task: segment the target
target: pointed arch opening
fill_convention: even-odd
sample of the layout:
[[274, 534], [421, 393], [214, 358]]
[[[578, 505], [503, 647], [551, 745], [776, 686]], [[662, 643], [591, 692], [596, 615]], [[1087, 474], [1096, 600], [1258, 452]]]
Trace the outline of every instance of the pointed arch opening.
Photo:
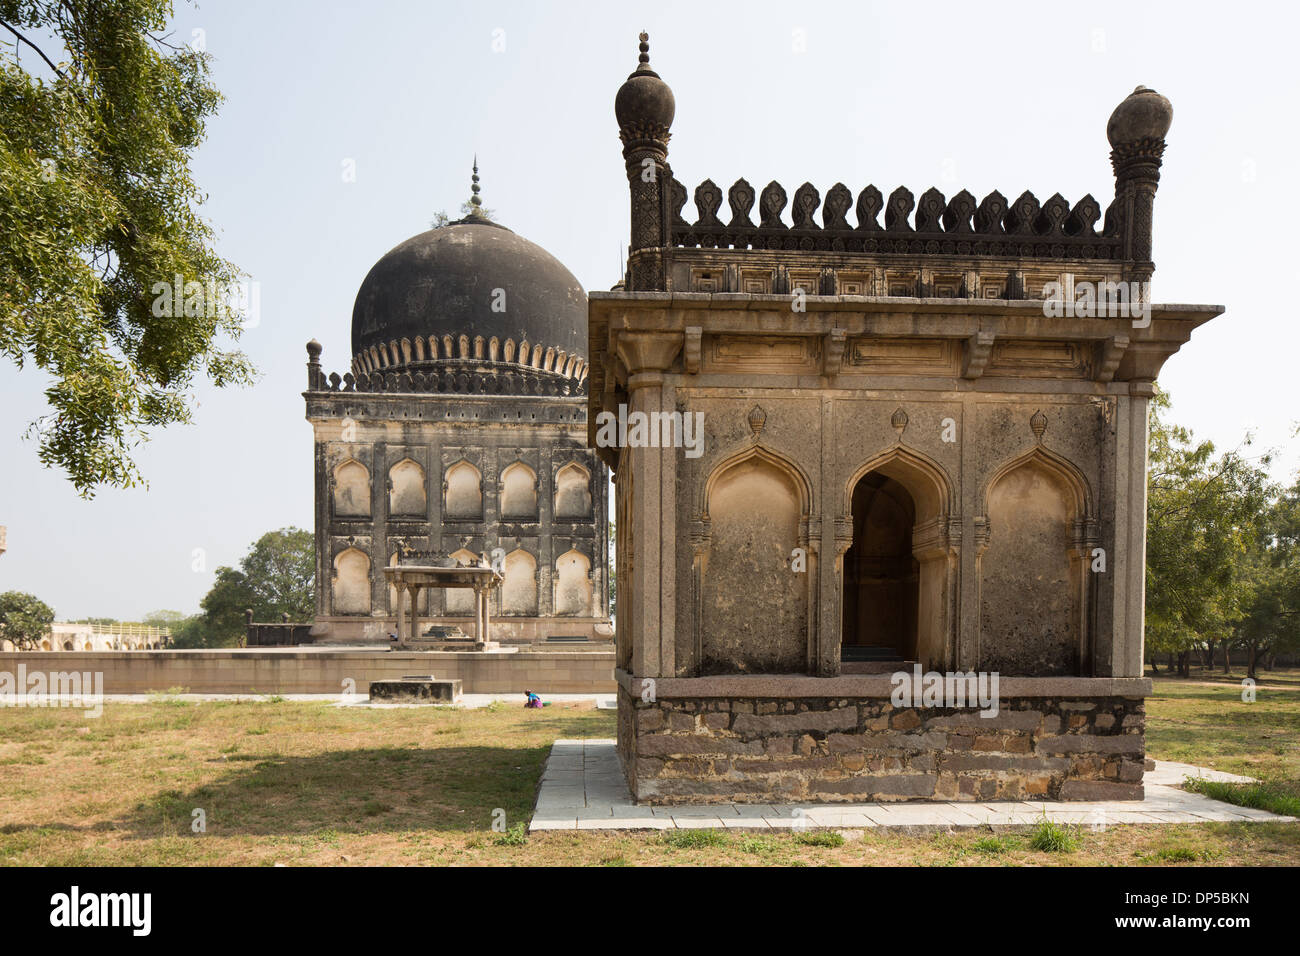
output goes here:
[[450, 519], [477, 520], [482, 517], [482, 501], [481, 474], [477, 468], [467, 460], [461, 459], [449, 467], [444, 474], [443, 490], [444, 496], [444, 516]]
[[568, 462], [556, 472], [555, 488], [554, 514], [556, 518], [575, 519], [589, 519], [592, 511], [592, 497], [590, 489], [590, 474], [585, 468], [574, 462]]
[[425, 473], [423, 467], [408, 457], [393, 465], [389, 473], [389, 514], [398, 515], [423, 516], [427, 511], [427, 497], [425, 487]]
[[332, 590], [334, 614], [367, 614], [371, 611], [370, 558], [366, 553], [355, 547], [349, 547], [338, 554], [334, 560], [334, 578]]
[[1086, 479], [1070, 462], [1040, 446], [1002, 466], [990, 479], [984, 492], [984, 523], [988, 544], [979, 556], [980, 607], [980, 668], [1018, 676], [1066, 676], [1091, 674], [1088, 619], [1088, 560], [1091, 495]]
[[537, 563], [533, 555], [520, 547], [505, 556], [503, 569], [504, 579], [501, 586], [501, 614], [509, 616], [537, 616], [538, 610], [537, 577], [536, 579]]
[[366, 517], [370, 515], [370, 477], [369, 470], [355, 459], [349, 459], [336, 466], [333, 472], [333, 502], [335, 515], [343, 517]]
[[908, 449], [899, 447], [860, 466], [846, 485], [846, 511], [851, 521], [852, 538], [840, 559], [839, 576], [842, 594], [840, 659], [843, 672], [877, 670], [915, 661], [927, 668], [947, 666], [954, 656], [948, 622], [953, 619], [950, 585], [953, 563], [947, 540], [952, 487], [939, 465]]
[[790, 561], [794, 548], [808, 546], [804, 539], [810, 502], [809, 485], [797, 466], [761, 446], [753, 446], [717, 465], [704, 484], [703, 516], [709, 530], [707, 549], [697, 558], [696, 647], [698, 673], [805, 673], [810, 665], [809, 580], [816, 577], [814, 570], [795, 574]]
[[522, 461], [516, 461], [502, 471], [500, 479], [500, 505], [502, 519], [522, 520], [537, 519], [537, 477], [533, 469]]
[[587, 556], [572, 548], [557, 559], [554, 602], [555, 615], [562, 616], [590, 617], [593, 597], [592, 583], [590, 579], [591, 563]]

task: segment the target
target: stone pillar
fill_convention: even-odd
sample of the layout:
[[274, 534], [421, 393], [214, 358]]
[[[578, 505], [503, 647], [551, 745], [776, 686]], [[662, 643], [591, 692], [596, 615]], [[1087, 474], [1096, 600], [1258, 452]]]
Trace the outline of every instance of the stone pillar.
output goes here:
[[1132, 381], [1129, 387], [1129, 396], [1120, 400], [1117, 412], [1118, 437], [1115, 497], [1115, 520], [1117, 529], [1116, 554], [1109, 556], [1114, 588], [1114, 618], [1111, 659], [1112, 677], [1142, 677], [1144, 661], [1145, 557], [1147, 486], [1146, 476], [1149, 402], [1155, 393], [1153, 383], [1146, 381]]
[[405, 612], [404, 601], [406, 589], [405, 583], [399, 578], [395, 583], [396, 601], [397, 605], [396, 610], [396, 624], [395, 633], [400, 643], [403, 638], [403, 634], [405, 630]]
[[[406, 589], [410, 602], [410, 641], [417, 641], [420, 636], [419, 626], [420, 622], [418, 608], [418, 598], [421, 589], [421, 585], [411, 584]], [[399, 593], [399, 608], [403, 599]]]
[[[622, 448], [619, 467], [631, 470], [634, 488], [642, 489], [638, 506], [631, 516], [636, 551], [628, 596], [629, 604], [634, 602], [633, 673], [640, 677], [675, 677], [676, 576], [675, 571], [676, 528], [676, 472], [678, 448]], [[624, 332], [619, 335], [616, 348], [628, 371], [629, 415], [639, 411], [651, 418], [655, 412], [672, 410], [671, 387], [665, 385], [665, 372], [680, 353], [683, 341], [679, 333]]]

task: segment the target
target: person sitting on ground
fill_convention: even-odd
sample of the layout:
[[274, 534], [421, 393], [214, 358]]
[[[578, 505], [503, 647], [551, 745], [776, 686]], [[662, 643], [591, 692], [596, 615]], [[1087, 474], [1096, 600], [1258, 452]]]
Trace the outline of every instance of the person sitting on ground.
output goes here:
[[544, 706], [540, 697], [529, 690], [525, 690], [526, 698], [525, 708], [540, 708]]

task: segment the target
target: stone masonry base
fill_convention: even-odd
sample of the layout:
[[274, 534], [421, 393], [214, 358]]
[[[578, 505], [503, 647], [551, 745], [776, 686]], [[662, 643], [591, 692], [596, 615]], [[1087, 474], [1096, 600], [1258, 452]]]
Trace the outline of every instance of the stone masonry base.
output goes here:
[[[636, 681], [620, 674], [618, 709], [618, 750], [631, 791], [638, 804], [840, 802], [919, 800], [966, 801], [1011, 800], [1141, 800], [1143, 796], [1145, 696], [1150, 684], [1140, 679], [1113, 681], [1071, 678], [1022, 680], [1031, 695], [1002, 697], [996, 716], [981, 717], [978, 708], [894, 707], [882, 682], [869, 683], [870, 696], [737, 696], [724, 685], [699, 696], [641, 694]], [[1122, 686], [1123, 693], [1095, 693], [1097, 686]], [[1052, 679], [1060, 683], [1061, 694], [1050, 693]], [[696, 681], [678, 680], [660, 684], [690, 685]]]

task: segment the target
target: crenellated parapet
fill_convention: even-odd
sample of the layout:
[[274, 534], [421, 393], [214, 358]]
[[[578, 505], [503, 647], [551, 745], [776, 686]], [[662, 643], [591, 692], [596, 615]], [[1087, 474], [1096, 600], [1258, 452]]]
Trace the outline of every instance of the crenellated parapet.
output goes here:
[[[1043, 201], [1028, 190], [1011, 199], [997, 189], [980, 199], [964, 188], [951, 196], [932, 186], [917, 196], [903, 185], [886, 195], [873, 184], [854, 192], [840, 181], [823, 193], [808, 181], [792, 191], [774, 180], [759, 191], [742, 177], [725, 190], [708, 178], [691, 191], [672, 174], [667, 151], [676, 104], [670, 87], [649, 67], [648, 38], [642, 33], [639, 66], [618, 91], [616, 110], [631, 195], [631, 231], [625, 291], [715, 292], [783, 294], [798, 286], [809, 294], [845, 294], [838, 281], [846, 272], [854, 276], [849, 294], [1019, 299], [1033, 294], [1025, 271], [1082, 272], [1097, 280], [1144, 282], [1151, 277], [1152, 208], [1173, 107], [1165, 97], [1140, 86], [1114, 111], [1107, 128], [1116, 187], [1106, 207], [1089, 193], [1071, 202], [1058, 192]], [[937, 282], [925, 279], [927, 271], [943, 274]], [[805, 272], [792, 283], [786, 273]], [[862, 279], [876, 269], [876, 279]]]
[[909, 189], [899, 186], [886, 199], [876, 186], [868, 185], [855, 197], [842, 182], [830, 187], [824, 199], [810, 182], [797, 187], [791, 206], [785, 188], [774, 180], [758, 196], [757, 223], [754, 219], [755, 189], [742, 177], [727, 190], [728, 217], [719, 216], [723, 192], [709, 179], [695, 188], [693, 222], [682, 216], [688, 190], [674, 178], [670, 185], [671, 242], [674, 247], [927, 256], [1034, 258], [1121, 259], [1122, 247], [1117, 216], [1112, 213], [1108, 227], [1096, 229], [1102, 208], [1090, 194], [1071, 204], [1058, 193], [1042, 203], [1028, 190], [1011, 203], [996, 189], [979, 201], [965, 189], [948, 198], [937, 188], [927, 189], [917, 200]]

